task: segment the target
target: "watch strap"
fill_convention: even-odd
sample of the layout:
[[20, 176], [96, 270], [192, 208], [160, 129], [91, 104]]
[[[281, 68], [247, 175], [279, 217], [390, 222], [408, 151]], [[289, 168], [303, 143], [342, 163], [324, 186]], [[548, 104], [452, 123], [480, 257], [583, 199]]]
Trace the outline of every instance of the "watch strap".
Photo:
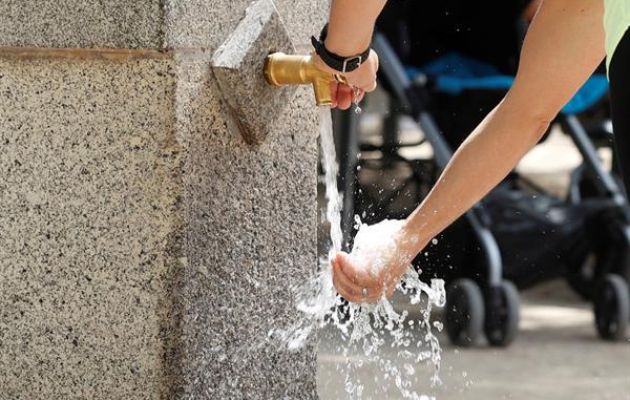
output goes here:
[[371, 50], [369, 47], [361, 54], [349, 57], [344, 57], [329, 51], [325, 46], [324, 42], [326, 38], [328, 24], [326, 24], [323, 29], [320, 35], [320, 38], [311, 37], [311, 41], [316, 53], [318, 54], [324, 63], [333, 69], [343, 73], [351, 72], [359, 67], [364, 62], [368, 59]]

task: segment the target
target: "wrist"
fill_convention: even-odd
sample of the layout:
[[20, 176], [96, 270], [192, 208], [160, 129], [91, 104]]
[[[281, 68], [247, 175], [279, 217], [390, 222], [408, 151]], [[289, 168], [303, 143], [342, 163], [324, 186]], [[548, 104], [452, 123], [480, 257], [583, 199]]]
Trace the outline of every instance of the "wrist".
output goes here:
[[324, 42], [325, 47], [331, 52], [336, 54], [342, 57], [353, 57], [359, 55], [363, 53], [369, 48], [371, 43], [369, 39], [363, 40], [349, 40], [329, 35]]
[[320, 34], [319, 39], [313, 36], [311, 42], [321, 62], [331, 69], [338, 73], [347, 73], [355, 70], [368, 60], [371, 50], [369, 41], [364, 47], [359, 47], [360, 50], [353, 50], [352, 39], [347, 40], [343, 42], [339, 41], [337, 46], [334, 38], [331, 39], [328, 33], [328, 24], [326, 24]]
[[371, 46], [372, 39], [374, 32], [374, 28], [381, 9], [385, 5], [385, 0], [378, 0], [383, 3], [377, 6], [378, 10], [367, 10], [377, 4], [375, 0], [369, 0], [364, 3], [370, 3], [359, 9], [352, 10], [352, 17], [342, 15], [338, 13], [331, 12], [329, 22], [327, 25], [326, 36], [321, 39], [326, 43], [326, 47], [332, 51], [344, 57], [351, 57], [360, 54]]
[[401, 229], [401, 237], [400, 242], [401, 252], [403, 253], [412, 260], [424, 249], [431, 239], [431, 236], [427, 233], [423, 232], [423, 229], [416, 227], [408, 217]]

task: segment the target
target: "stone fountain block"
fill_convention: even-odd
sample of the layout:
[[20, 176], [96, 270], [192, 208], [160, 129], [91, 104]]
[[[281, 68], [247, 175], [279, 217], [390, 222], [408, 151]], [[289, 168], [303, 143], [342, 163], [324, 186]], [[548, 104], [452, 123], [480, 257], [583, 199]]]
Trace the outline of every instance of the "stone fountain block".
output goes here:
[[5, 0], [0, 2], [0, 46], [67, 48], [161, 48], [164, 40], [164, 12], [162, 2], [158, 0], [130, 1], [126, 0], [91, 1], [78, 0]]
[[277, 51], [293, 54], [295, 49], [275, 7], [271, 0], [258, 0], [247, 9], [246, 14], [234, 31], [217, 50], [212, 57], [212, 69], [224, 99], [228, 105], [235, 125], [248, 143], [257, 144], [263, 142], [277, 116], [289, 103], [295, 91], [295, 87], [272, 87], [266, 82], [263, 74], [264, 62], [267, 55]]
[[304, 52], [308, 47], [308, 34], [318, 31], [327, 11], [310, 0], [278, 0], [279, 14], [270, 0], [148, 0], [140, 2], [67, 0], [9, 1], [0, 2], [0, 178], [0, 371], [0, 399], [201, 399], [317, 399], [315, 337], [300, 351], [291, 352], [266, 340], [269, 330], [289, 325], [299, 316], [290, 289], [308, 278], [317, 261], [316, 187], [318, 119], [311, 88], [273, 89], [263, 81], [263, 60], [269, 51], [295, 52], [290, 40]]
[[178, 173], [184, 152], [175, 139], [173, 104], [175, 93], [174, 60], [146, 59], [124, 62], [93, 60], [10, 59], [0, 57], [0, 169], [3, 175], [0, 186], [0, 371], [0, 399], [125, 399], [132, 400], [170, 398], [164, 359], [171, 338], [178, 335], [171, 330], [174, 270], [179, 256], [172, 256], [182, 228], [182, 184]]

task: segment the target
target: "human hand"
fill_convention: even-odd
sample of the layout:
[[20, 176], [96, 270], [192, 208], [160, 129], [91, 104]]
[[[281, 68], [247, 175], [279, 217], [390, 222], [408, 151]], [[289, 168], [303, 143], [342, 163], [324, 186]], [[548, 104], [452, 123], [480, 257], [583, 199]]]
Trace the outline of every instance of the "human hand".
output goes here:
[[351, 258], [350, 255], [344, 252], [337, 252], [332, 260], [333, 283], [338, 293], [347, 300], [354, 303], [376, 303], [384, 297], [389, 298], [393, 293], [404, 271], [401, 265], [393, 265], [389, 268], [385, 268], [377, 273], [370, 273], [372, 265], [359, 262]]
[[[337, 107], [343, 110], [348, 109], [354, 101], [361, 101], [365, 93], [373, 91], [377, 87], [376, 77], [379, 66], [379, 61], [377, 53], [371, 49], [367, 60], [360, 65], [356, 70], [343, 74], [325, 64], [317, 54], [313, 53], [314, 61], [315, 65], [323, 71], [343, 76], [346, 80], [348, 84], [340, 83], [335, 81], [331, 83], [331, 90], [333, 102], [332, 107]], [[356, 98], [353, 92], [353, 88], [357, 89]]]
[[384, 297], [390, 298], [404, 273], [408, 270], [415, 255], [415, 250], [418, 244], [418, 240], [411, 238], [402, 229], [393, 240], [393, 245], [386, 240], [380, 245], [376, 245], [363, 255], [348, 254], [343, 252], [336, 253], [331, 261], [332, 265], [333, 283], [339, 294], [349, 301], [356, 303], [376, 303]]

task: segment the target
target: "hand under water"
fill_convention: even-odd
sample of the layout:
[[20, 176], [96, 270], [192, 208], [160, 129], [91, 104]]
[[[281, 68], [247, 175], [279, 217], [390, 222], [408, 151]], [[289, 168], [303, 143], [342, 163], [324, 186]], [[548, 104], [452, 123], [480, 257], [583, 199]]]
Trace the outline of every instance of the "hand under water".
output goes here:
[[[362, 257], [358, 258], [344, 252], [337, 252], [331, 261], [332, 265], [333, 283], [339, 294], [349, 301], [355, 303], [376, 303], [384, 297], [388, 298], [392, 296], [403, 275], [410, 267], [412, 261], [417, 253], [415, 249], [425, 247], [418, 245], [418, 239], [406, 232], [403, 227], [394, 237], [394, 246], [376, 246], [369, 258]], [[379, 266], [375, 268], [375, 260], [379, 260]]]
[[[377, 85], [376, 81], [376, 77], [379, 66], [379, 61], [377, 53], [371, 49], [368, 59], [359, 66], [356, 70], [342, 74], [326, 65], [317, 54], [313, 53], [315, 65], [320, 69], [329, 73], [341, 75], [347, 80], [348, 84], [344, 84], [336, 82], [331, 82], [331, 90], [333, 101], [333, 108], [337, 107], [343, 110], [349, 109], [353, 102], [357, 102], [361, 101], [365, 93], [374, 91]], [[353, 87], [359, 89], [356, 98], [353, 92]]]

